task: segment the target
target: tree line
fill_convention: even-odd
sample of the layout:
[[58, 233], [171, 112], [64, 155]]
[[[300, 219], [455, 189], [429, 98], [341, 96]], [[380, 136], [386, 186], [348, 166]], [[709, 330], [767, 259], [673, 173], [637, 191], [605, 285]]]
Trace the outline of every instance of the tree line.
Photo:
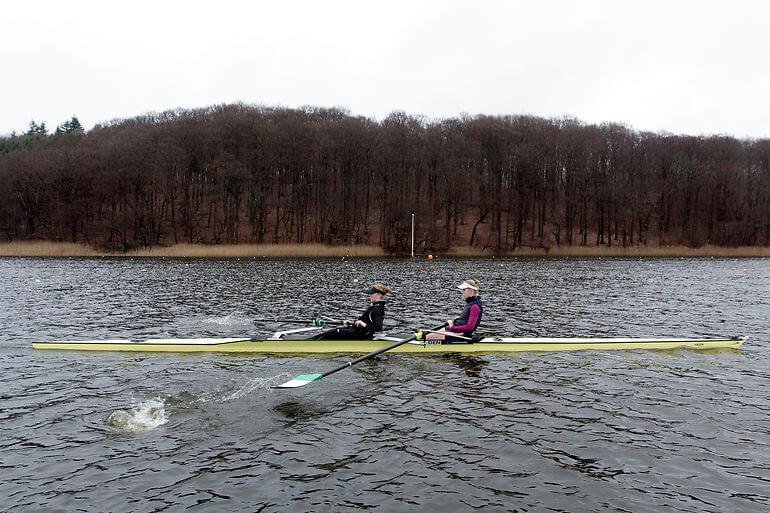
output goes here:
[[101, 124], [86, 132], [75, 117], [51, 133], [33, 121], [27, 133], [0, 138], [0, 238], [10, 241], [35, 239], [79, 242], [118, 251], [177, 243], [281, 243], [376, 244], [395, 254], [409, 251], [412, 211], [415, 215], [418, 251], [435, 251], [469, 245], [494, 253], [522, 247], [676, 245], [770, 245], [770, 140], [741, 140], [727, 136], [693, 136], [635, 131], [619, 124], [590, 125], [572, 118], [548, 119], [531, 116], [473, 116], [436, 120], [395, 112], [380, 122], [342, 110], [307, 107], [298, 109], [232, 104], [192, 110], [180, 109]]

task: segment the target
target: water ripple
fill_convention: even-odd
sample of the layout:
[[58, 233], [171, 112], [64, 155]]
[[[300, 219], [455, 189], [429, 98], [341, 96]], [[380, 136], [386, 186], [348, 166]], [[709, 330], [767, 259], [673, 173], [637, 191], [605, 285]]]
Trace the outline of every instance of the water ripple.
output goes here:
[[[770, 262], [766, 260], [705, 259], [553, 260], [405, 260], [323, 261], [88, 259], [0, 259], [0, 355], [4, 376], [0, 389], [1, 511], [81, 510], [96, 511], [427, 511], [722, 511], [765, 512], [770, 510], [770, 419], [770, 353], [767, 321], [770, 311]], [[427, 357], [388, 354], [300, 390], [272, 390], [270, 386], [298, 373], [324, 370], [347, 360], [338, 356], [313, 358], [248, 355], [164, 355], [84, 354], [32, 351], [29, 342], [42, 339], [231, 336], [261, 334], [250, 320], [273, 315], [350, 317], [365, 306], [365, 283], [386, 280], [395, 288], [387, 307], [391, 333], [398, 334], [455, 315], [460, 306], [454, 284], [471, 275], [482, 279], [487, 332], [544, 335], [671, 335], [744, 334], [753, 337], [742, 351], [605, 352]]]

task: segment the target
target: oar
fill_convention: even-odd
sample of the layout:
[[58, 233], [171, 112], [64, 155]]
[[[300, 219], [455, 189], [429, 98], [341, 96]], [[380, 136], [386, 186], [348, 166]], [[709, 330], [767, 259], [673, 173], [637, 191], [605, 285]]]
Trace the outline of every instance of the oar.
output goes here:
[[[470, 341], [473, 341], [473, 338], [460, 335], [456, 333], [452, 333], [450, 336], [454, 338]], [[446, 336], [446, 332], [444, 332], [436, 330], [423, 330], [423, 333], [438, 333]]]
[[[308, 374], [300, 375], [282, 384], [278, 385], [272, 388], [295, 388], [305, 386], [311, 382], [321, 380], [321, 379], [344, 369], [351, 367], [356, 364], [393, 349], [416, 339], [420, 332], [419, 331], [413, 336], [397, 341], [390, 345], [362, 356], [326, 372], [318, 374]], [[433, 330], [439, 330], [447, 326], [449, 323], [444, 323]]]
[[258, 319], [253, 320], [254, 324], [263, 323], [288, 323], [311, 324], [314, 326], [323, 326], [327, 323], [336, 323], [341, 324], [343, 322], [326, 316], [319, 316], [319, 317], [312, 319], [282, 318]]

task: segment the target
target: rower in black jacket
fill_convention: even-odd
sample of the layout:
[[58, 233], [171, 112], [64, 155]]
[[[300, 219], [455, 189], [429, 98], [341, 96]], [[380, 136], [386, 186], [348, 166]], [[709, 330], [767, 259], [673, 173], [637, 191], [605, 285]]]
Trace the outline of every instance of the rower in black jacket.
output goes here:
[[314, 339], [333, 340], [368, 340], [373, 338], [376, 332], [382, 331], [385, 314], [385, 306], [384, 295], [391, 291], [390, 287], [381, 283], [376, 283], [368, 290], [370, 305], [356, 321], [344, 321], [344, 327], [335, 328], [319, 334], [313, 337]]

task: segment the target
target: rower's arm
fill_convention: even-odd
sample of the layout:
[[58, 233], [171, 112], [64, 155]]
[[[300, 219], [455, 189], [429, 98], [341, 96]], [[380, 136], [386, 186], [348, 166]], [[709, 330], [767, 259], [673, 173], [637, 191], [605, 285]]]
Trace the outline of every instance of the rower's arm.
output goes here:
[[481, 311], [480, 307], [476, 304], [471, 306], [469, 314], [467, 323], [463, 325], [454, 325], [446, 329], [445, 331], [460, 333], [464, 333], [469, 334], [473, 332], [477, 327]]

